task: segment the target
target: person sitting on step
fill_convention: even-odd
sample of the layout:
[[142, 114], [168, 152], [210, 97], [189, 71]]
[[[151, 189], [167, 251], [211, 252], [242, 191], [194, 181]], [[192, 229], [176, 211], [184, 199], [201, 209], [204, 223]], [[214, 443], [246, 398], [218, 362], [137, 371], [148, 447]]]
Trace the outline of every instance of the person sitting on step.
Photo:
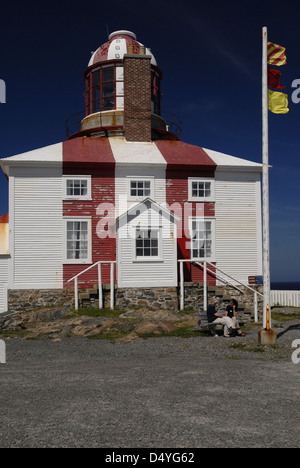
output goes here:
[[237, 335], [242, 336], [246, 336], [240, 329], [240, 327], [238, 317], [238, 303], [236, 299], [231, 299], [230, 302], [226, 308], [225, 315], [231, 319], [234, 325], [235, 328], [236, 326], [236, 331]]
[[[216, 306], [218, 302], [217, 298], [212, 298], [209, 303], [207, 310], [207, 315], [208, 323], [211, 324], [216, 325], [220, 324], [224, 326], [224, 335], [222, 335], [226, 338], [230, 338], [232, 330], [236, 330], [236, 328], [231, 318], [225, 315], [223, 315], [216, 310]], [[216, 333], [214, 336], [218, 336]]]

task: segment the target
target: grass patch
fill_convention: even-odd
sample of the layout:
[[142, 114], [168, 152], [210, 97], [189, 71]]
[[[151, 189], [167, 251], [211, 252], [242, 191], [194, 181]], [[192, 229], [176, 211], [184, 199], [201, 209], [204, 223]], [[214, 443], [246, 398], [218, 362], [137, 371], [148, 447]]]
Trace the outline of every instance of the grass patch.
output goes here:
[[[191, 330], [190, 327], [181, 327], [176, 330], [171, 332], [151, 333], [143, 334], [139, 334], [139, 338], [144, 339], [152, 338], [173, 337], [187, 338], [203, 336], [208, 336], [207, 332], [203, 331], [204, 332], [199, 332]], [[95, 334], [97, 335], [88, 336], [89, 339], [97, 339], [114, 341], [120, 338], [127, 336], [129, 332], [127, 331], [109, 331], [111, 332]]]
[[190, 326], [185, 326], [187, 327], [180, 327], [177, 329], [173, 331], [169, 332], [162, 332], [158, 334], [154, 333], [145, 334], [139, 336], [144, 339], [156, 337], [156, 338], [163, 337], [172, 337], [189, 338], [203, 336], [210, 336], [210, 334], [208, 330], [198, 331], [196, 331], [190, 328]]
[[284, 322], [292, 320], [300, 320], [300, 312], [292, 313], [284, 313], [274, 310], [276, 311], [272, 311], [271, 315], [274, 320]]
[[229, 348], [240, 351], [250, 352], [257, 353], [263, 353], [267, 350], [266, 349], [263, 345], [258, 344], [256, 345], [252, 344], [254, 345], [243, 343], [234, 343], [230, 345]]
[[28, 335], [30, 334], [30, 330], [22, 329], [18, 329], [20, 330], [1, 330], [0, 333], [0, 339], [11, 338], [19, 337], [20, 338], [24, 338]]
[[184, 308], [184, 310], [179, 310], [178, 313], [180, 315], [196, 315], [196, 312], [194, 308], [192, 307], [188, 307]]

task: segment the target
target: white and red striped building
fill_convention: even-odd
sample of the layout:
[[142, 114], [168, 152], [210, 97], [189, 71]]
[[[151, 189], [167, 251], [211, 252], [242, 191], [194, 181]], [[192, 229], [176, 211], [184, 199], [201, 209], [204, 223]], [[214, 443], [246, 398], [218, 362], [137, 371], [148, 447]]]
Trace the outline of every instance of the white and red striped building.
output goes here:
[[[46, 289], [59, 289], [70, 287], [69, 279], [99, 261], [116, 261], [115, 280], [119, 288], [173, 287], [178, 285], [178, 259], [190, 259], [200, 262], [207, 260], [246, 284], [249, 276], [262, 275], [261, 203], [261, 165], [256, 163], [182, 142], [174, 126], [161, 112], [160, 86], [162, 74], [151, 51], [138, 42], [134, 34], [127, 31], [116, 31], [92, 56], [85, 73], [86, 87], [86, 115], [79, 119], [79, 126], [70, 134], [67, 141], [0, 160], [1, 166], [9, 181], [9, 230], [7, 217], [0, 220], [0, 280], [0, 312], [6, 309], [7, 290]], [[187, 262], [185, 269], [185, 281], [203, 281], [203, 270], [197, 265]], [[79, 279], [79, 287], [87, 287], [97, 283], [97, 268], [92, 268]], [[110, 267], [103, 264], [103, 282], [109, 283]], [[214, 284], [216, 280], [214, 276], [209, 276], [209, 283]]]

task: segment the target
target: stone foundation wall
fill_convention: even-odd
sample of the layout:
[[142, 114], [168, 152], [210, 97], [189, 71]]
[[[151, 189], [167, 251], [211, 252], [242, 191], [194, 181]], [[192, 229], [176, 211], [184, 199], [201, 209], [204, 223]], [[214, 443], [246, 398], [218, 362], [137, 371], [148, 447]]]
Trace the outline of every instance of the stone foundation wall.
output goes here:
[[51, 306], [70, 305], [72, 308], [74, 305], [74, 289], [52, 289], [50, 290], [8, 290], [8, 310], [13, 311], [22, 312], [29, 311], [36, 308], [43, 307]]
[[[162, 309], [178, 311], [180, 306], [180, 288], [172, 287], [164, 288], [115, 288], [115, 305], [117, 309], [127, 310], [133, 307], [142, 307], [155, 310]], [[41, 307], [67, 305], [74, 307], [74, 289], [59, 289], [57, 290], [8, 290], [8, 310], [17, 312], [26, 311]], [[246, 293], [242, 294], [230, 286], [208, 286], [208, 300], [213, 297], [217, 298], [219, 303], [218, 308], [225, 309], [230, 299], [233, 298], [237, 300], [241, 309], [249, 314], [253, 314], [254, 310], [254, 294], [246, 288], [242, 286], [239, 288]], [[191, 308], [197, 310], [203, 310], [203, 283], [185, 283], [185, 308]], [[98, 294], [96, 290], [88, 295], [84, 290], [79, 291], [79, 297], [83, 294], [87, 299], [79, 301], [80, 307], [99, 307]], [[110, 287], [106, 286], [103, 290], [105, 308], [110, 308]], [[259, 311], [262, 312], [263, 299], [258, 297]], [[263, 293], [263, 286], [253, 286], [258, 292]]]
[[178, 310], [179, 305], [178, 300], [178, 289], [175, 287], [169, 287], [165, 288], [135, 288], [125, 289], [120, 288], [116, 290], [116, 306], [120, 309], [127, 309], [133, 306], [142, 307], [148, 307], [154, 309], [159, 309]]

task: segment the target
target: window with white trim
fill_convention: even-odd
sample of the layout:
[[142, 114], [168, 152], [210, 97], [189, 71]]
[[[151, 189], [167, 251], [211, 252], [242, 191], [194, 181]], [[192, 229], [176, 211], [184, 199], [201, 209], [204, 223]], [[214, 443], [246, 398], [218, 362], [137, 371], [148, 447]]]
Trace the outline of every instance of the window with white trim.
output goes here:
[[64, 200], [91, 200], [91, 176], [81, 176], [63, 176], [63, 180]]
[[208, 260], [212, 260], [215, 255], [215, 219], [200, 219], [194, 218], [190, 220], [191, 247], [191, 259]]
[[188, 186], [189, 194], [189, 201], [214, 201], [214, 179], [194, 178], [189, 178], [189, 188]]
[[64, 218], [65, 228], [65, 263], [91, 263], [91, 219], [85, 218]]
[[154, 178], [132, 177], [128, 177], [128, 199], [133, 201], [139, 200], [139, 201], [149, 197], [154, 199]]
[[160, 254], [159, 229], [147, 228], [136, 228], [136, 259], [140, 259], [159, 258]]

